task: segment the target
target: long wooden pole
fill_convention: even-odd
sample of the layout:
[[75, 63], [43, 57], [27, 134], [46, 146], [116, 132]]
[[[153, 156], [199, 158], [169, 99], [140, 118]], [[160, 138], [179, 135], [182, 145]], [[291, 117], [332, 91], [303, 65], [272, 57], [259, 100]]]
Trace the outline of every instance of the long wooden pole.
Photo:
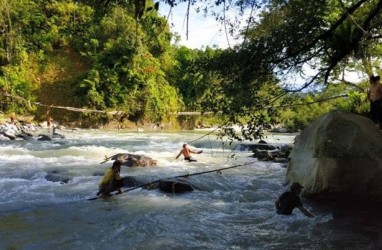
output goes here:
[[[210, 173], [215, 172], [219, 173], [224, 170], [235, 168], [252, 164], [258, 161], [252, 161], [254, 162], [243, 163], [245, 164], [236, 165], [228, 167], [222, 168], [206, 171], [189, 174], [180, 175], [171, 177], [163, 178], [147, 183], [134, 187], [127, 189], [122, 191], [122, 193], [126, 193], [134, 190], [152, 185], [158, 183], [163, 180], [167, 179], [186, 178], [192, 176], [200, 175]], [[99, 197], [88, 198], [87, 200], [91, 201], [93, 200], [97, 200]]]

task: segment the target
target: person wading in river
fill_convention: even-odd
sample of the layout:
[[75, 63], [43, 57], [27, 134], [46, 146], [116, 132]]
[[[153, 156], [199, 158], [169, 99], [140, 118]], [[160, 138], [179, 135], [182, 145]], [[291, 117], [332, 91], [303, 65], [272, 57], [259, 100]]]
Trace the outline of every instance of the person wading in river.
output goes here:
[[276, 200], [275, 204], [277, 212], [277, 214], [287, 215], [291, 215], [294, 208], [297, 207], [302, 213], [308, 217], [315, 217], [309, 211], [304, 208], [301, 202], [299, 195], [301, 192], [302, 187], [299, 182], [295, 182], [291, 184], [290, 191], [288, 191], [284, 193]]
[[99, 184], [99, 192], [96, 194], [101, 198], [103, 198], [111, 196], [110, 192], [117, 190], [117, 194], [121, 194], [122, 192], [121, 188], [123, 185], [123, 180], [120, 176], [120, 171], [122, 163], [121, 161], [117, 160], [113, 162], [113, 164], [105, 173], [102, 179]]
[[175, 159], [178, 159], [180, 155], [182, 155], [183, 153], [184, 159], [185, 160], [186, 160], [190, 162], [195, 162], [198, 160], [196, 160], [191, 157], [191, 153], [197, 154], [201, 154], [203, 152], [202, 150], [198, 151], [194, 151], [189, 148], [187, 144], [183, 144], [183, 148], [182, 149], [176, 157]]

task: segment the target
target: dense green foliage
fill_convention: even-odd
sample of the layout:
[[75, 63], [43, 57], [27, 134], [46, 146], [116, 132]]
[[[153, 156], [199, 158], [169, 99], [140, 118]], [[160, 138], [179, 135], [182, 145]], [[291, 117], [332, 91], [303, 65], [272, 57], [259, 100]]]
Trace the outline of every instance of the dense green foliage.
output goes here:
[[[173, 122], [178, 111], [190, 111], [215, 112], [215, 118], [182, 117], [178, 119], [193, 123], [220, 123], [225, 134], [237, 139], [254, 139], [259, 137], [264, 128], [277, 124], [294, 129], [302, 129], [318, 116], [332, 109], [341, 109], [366, 115], [369, 106], [366, 98], [367, 80], [352, 83], [346, 79], [350, 71], [362, 72], [366, 75], [379, 74], [380, 38], [382, 1], [352, 0], [325, 0], [311, 1], [308, 5], [305, 0], [217, 1], [213, 2], [191, 1], [191, 5], [202, 2], [208, 6], [197, 5], [197, 11], [208, 11], [212, 4], [217, 19], [229, 26], [229, 33], [237, 29], [237, 18], [232, 23], [224, 14], [229, 9], [239, 10], [236, 17], [244, 14], [246, 10], [257, 10], [257, 16], [249, 15], [248, 25], [242, 32], [245, 42], [232, 48], [196, 50], [170, 44], [173, 37], [166, 19], [157, 14], [161, 4], [168, 4], [176, 9], [176, 1], [157, 2], [141, 0], [134, 1], [54, 0], [0, 0], [0, 67], [1, 111], [5, 113], [32, 114], [44, 120], [47, 112], [54, 115], [56, 120], [64, 122], [80, 121], [82, 125], [98, 125], [115, 120], [119, 122]], [[93, 111], [105, 111], [104, 113], [74, 112], [70, 107]], [[242, 135], [237, 135], [231, 125], [242, 125]], [[311, 75], [300, 78], [296, 84], [296, 77], [309, 71]], [[56, 106], [65, 106], [69, 109], [52, 109]], [[120, 111], [115, 116], [106, 111]]]
[[[158, 16], [154, 3], [150, 1], [146, 2], [146, 9], [136, 18], [134, 5], [117, 1], [100, 2], [84, 1], [37, 1], [25, 0], [21, 1], [1, 1], [2, 19], [0, 23], [2, 29], [0, 58], [1, 65], [0, 86], [3, 92], [32, 101], [40, 101], [48, 105], [65, 105], [93, 110], [121, 110], [129, 120], [140, 121], [148, 119], [154, 122], [168, 121], [172, 114], [181, 108], [181, 99], [176, 93], [176, 88], [170, 85], [166, 77], [166, 72], [174, 63], [170, 42], [172, 36], [164, 19]], [[18, 113], [25, 109], [25, 102], [18, 105], [3, 107], [4, 112], [14, 111]], [[41, 108], [40, 115], [44, 113], [46, 108]], [[87, 115], [88, 119], [95, 116]]]
[[[367, 82], [368, 76], [380, 73], [379, 64], [381, 31], [382, 25], [382, 1], [353, 0], [341, 1], [320, 0], [307, 2], [303, 0], [292, 0], [288, 1], [270, 0], [268, 1], [231, 1], [229, 8], [248, 6], [259, 11], [257, 18], [250, 17], [247, 21], [251, 23], [243, 32], [246, 41], [232, 49], [225, 50], [212, 64], [212, 70], [218, 73], [220, 82], [216, 86], [211, 97], [219, 97], [206, 99], [205, 107], [213, 109], [217, 107], [228, 117], [227, 126], [227, 133], [234, 134], [230, 129], [232, 124], [242, 124], [243, 130], [242, 136], [247, 139], [257, 138], [263, 127], [270, 123], [279, 123], [302, 128], [319, 115], [331, 109], [343, 109], [365, 115], [368, 106], [366, 98]], [[347, 80], [349, 72], [364, 72], [364, 81], [352, 82]], [[225, 9], [218, 16], [232, 28], [236, 26], [224, 17]], [[309, 71], [311, 76], [305, 76], [297, 84], [295, 75], [303, 75]], [[315, 93], [294, 95], [308, 88]], [[325, 104], [321, 104], [327, 99], [331, 100]], [[340, 95], [344, 98], [334, 98]], [[221, 1], [225, 7], [226, 2]], [[293, 116], [287, 114], [293, 112]]]

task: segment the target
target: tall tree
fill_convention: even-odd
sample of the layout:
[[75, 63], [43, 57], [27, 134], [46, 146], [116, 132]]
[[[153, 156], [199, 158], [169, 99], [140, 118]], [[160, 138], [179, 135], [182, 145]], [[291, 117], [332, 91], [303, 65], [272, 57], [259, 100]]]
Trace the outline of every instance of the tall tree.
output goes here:
[[[340, 74], [354, 66], [355, 62], [367, 64], [374, 57], [378, 55], [375, 48], [379, 46], [380, 41], [382, 0], [375, 1], [369, 0], [320, 0], [308, 2], [303, 0], [233, 1], [227, 2], [223, 0], [214, 3], [219, 6], [225, 6], [224, 11], [219, 16], [226, 24], [230, 21], [223, 17], [226, 10], [230, 8], [239, 6], [239, 12], [246, 8], [256, 8], [260, 13], [257, 17], [250, 16], [248, 20], [249, 28], [244, 30], [245, 42], [230, 50], [225, 51], [215, 64], [215, 69], [221, 74], [221, 82], [214, 96], [222, 96], [218, 102], [208, 103], [207, 107], [217, 106], [230, 117], [230, 122], [235, 123], [242, 117], [247, 117], [245, 124], [251, 128], [258, 128], [264, 120], [257, 116], [259, 110], [265, 109], [274, 115], [278, 115], [278, 109], [272, 109], [274, 103], [288, 100], [279, 98], [289, 92], [299, 92], [312, 85], [325, 86], [331, 83], [336, 83]], [[283, 91], [278, 91], [262, 100], [259, 94], [263, 87], [268, 83], [278, 84], [283, 87]], [[305, 84], [296, 85], [293, 76], [306, 73], [308, 67], [311, 72], [312, 76], [305, 76]], [[258, 130], [254, 129], [252, 134], [256, 135]], [[369, 66], [368, 74], [373, 73]], [[362, 87], [357, 88], [362, 91]]]

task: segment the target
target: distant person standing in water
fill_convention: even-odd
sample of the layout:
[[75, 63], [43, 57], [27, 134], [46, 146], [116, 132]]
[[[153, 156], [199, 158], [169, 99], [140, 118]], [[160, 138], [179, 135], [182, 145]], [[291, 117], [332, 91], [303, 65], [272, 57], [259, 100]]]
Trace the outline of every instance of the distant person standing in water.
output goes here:
[[53, 120], [51, 116], [48, 116], [47, 119], [47, 125], [48, 129], [50, 129], [52, 125], [52, 122]]
[[16, 124], [16, 117], [15, 113], [12, 113], [10, 117], [10, 124]]
[[371, 76], [370, 79], [370, 84], [369, 89], [367, 95], [370, 102], [370, 117], [372, 121], [382, 129], [382, 86], [380, 83], [380, 77], [378, 76]]
[[277, 214], [287, 215], [291, 215], [293, 210], [293, 209], [297, 207], [302, 213], [308, 217], [314, 217], [309, 211], [304, 208], [301, 202], [299, 195], [301, 192], [302, 187], [299, 182], [295, 182], [291, 184], [290, 191], [288, 191], [284, 193], [276, 200], [275, 205], [277, 212]]
[[48, 109], [46, 113], [46, 122], [48, 131], [50, 131], [50, 127], [51, 128], [53, 124], [52, 125], [53, 120], [52, 116], [50, 114], [50, 110]]
[[183, 148], [182, 149], [176, 157], [177, 160], [183, 153], [184, 159], [185, 160], [186, 160], [190, 162], [195, 162], [198, 160], [196, 160], [191, 157], [191, 153], [197, 154], [201, 154], [203, 152], [202, 150], [198, 151], [194, 151], [189, 148], [187, 144], [183, 144]]

